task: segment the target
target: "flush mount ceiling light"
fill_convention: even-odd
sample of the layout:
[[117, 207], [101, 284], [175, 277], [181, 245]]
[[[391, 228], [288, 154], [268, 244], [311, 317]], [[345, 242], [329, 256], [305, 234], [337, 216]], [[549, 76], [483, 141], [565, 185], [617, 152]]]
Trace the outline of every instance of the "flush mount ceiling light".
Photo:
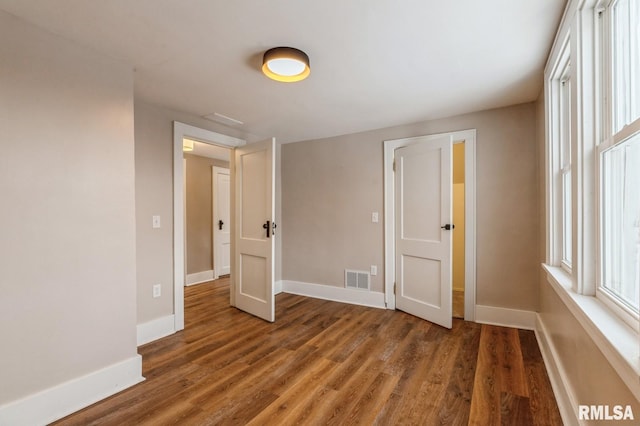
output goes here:
[[194, 150], [194, 142], [191, 140], [187, 139], [183, 139], [183, 152], [190, 152]]
[[301, 81], [310, 75], [309, 56], [301, 50], [290, 47], [277, 47], [268, 50], [264, 53], [262, 71], [268, 77], [274, 80], [282, 82], [294, 82]]

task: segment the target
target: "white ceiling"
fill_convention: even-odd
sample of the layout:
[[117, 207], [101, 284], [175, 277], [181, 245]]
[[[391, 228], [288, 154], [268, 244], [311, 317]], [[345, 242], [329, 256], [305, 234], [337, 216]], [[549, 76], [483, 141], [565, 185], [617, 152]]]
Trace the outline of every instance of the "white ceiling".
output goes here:
[[[135, 70], [135, 96], [139, 99], [201, 116], [216, 112], [244, 122], [238, 128], [249, 141], [275, 136], [282, 142], [319, 138], [432, 119], [536, 100], [542, 85], [542, 71], [566, 0], [325, 0], [319, 1], [283, 0], [0, 0], [0, 8], [50, 31], [130, 64]], [[274, 46], [292, 46], [305, 51], [310, 56], [311, 76], [303, 82], [288, 84], [273, 82], [260, 73], [262, 52]]]

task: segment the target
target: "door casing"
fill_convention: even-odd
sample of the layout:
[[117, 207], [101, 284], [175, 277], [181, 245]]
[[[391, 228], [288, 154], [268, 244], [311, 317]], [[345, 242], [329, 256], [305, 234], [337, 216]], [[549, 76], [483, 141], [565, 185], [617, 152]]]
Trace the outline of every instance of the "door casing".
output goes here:
[[395, 149], [419, 143], [427, 143], [431, 139], [435, 139], [444, 136], [451, 136], [454, 143], [465, 142], [465, 225], [466, 229], [465, 238], [465, 310], [464, 319], [468, 321], [475, 321], [476, 293], [476, 236], [475, 232], [476, 220], [476, 179], [475, 175], [476, 155], [476, 129], [470, 129], [461, 131], [442, 133], [416, 137], [384, 141], [384, 221], [385, 243], [384, 253], [385, 263], [385, 302], [388, 309], [396, 309], [394, 286], [396, 270], [395, 265], [395, 191], [393, 166]]

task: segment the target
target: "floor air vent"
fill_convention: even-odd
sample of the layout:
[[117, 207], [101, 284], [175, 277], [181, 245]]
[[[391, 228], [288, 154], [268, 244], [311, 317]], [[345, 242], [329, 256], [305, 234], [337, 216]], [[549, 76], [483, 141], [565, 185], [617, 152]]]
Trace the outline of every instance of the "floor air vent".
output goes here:
[[365, 271], [345, 270], [345, 287], [347, 288], [365, 290], [370, 290], [370, 273]]

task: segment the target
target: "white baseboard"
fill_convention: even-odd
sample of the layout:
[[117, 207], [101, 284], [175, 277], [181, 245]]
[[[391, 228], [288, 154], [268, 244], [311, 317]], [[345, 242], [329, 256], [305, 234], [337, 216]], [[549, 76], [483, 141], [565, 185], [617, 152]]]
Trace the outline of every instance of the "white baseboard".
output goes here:
[[140, 346], [142, 345], [172, 334], [175, 332], [175, 315], [169, 315], [148, 322], [137, 325], [137, 345]]
[[476, 314], [475, 321], [479, 323], [502, 326], [530, 330], [535, 330], [536, 322], [536, 313], [532, 311], [528, 311], [489, 306], [481, 305], [476, 305]]
[[275, 281], [274, 292], [274, 296], [283, 292], [283, 281], [281, 280], [277, 281]]
[[568, 385], [569, 381], [565, 371], [559, 360], [555, 347], [539, 315], [536, 315], [536, 327], [535, 334], [553, 390], [564, 425], [579, 425], [580, 423], [572, 407], [579, 407], [576, 403], [576, 399]]
[[340, 287], [286, 280], [282, 280], [282, 292], [287, 293], [294, 294], [316, 298], [371, 307], [386, 309], [384, 293], [361, 290], [357, 290]]
[[0, 425], [24, 426], [43, 425], [48, 424], [143, 381], [142, 372], [142, 358], [139, 354], [126, 360], [29, 396], [20, 400], [0, 406]]
[[215, 274], [215, 270], [206, 270], [208, 271], [197, 272], [199, 273], [188, 274], [186, 277], [185, 286], [189, 286], [206, 282], [214, 280]]

